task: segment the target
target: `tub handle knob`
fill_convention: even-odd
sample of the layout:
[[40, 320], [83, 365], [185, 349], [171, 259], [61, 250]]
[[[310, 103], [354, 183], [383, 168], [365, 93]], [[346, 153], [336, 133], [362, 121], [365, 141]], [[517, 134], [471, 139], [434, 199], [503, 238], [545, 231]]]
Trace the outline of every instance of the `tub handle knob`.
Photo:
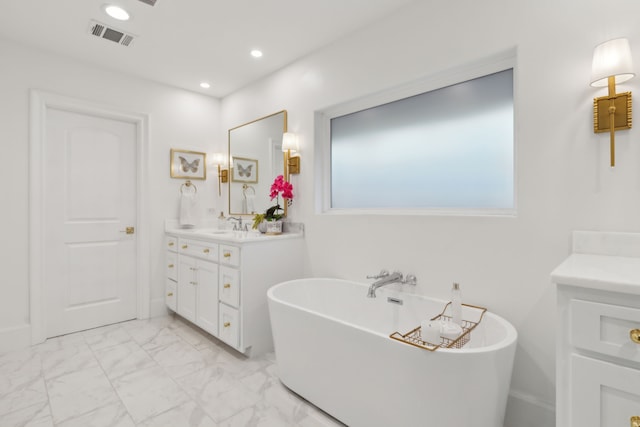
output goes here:
[[365, 277], [368, 279], [377, 279], [389, 276], [389, 274], [388, 270], [384, 269], [383, 269], [376, 275], [369, 275]]
[[417, 284], [417, 278], [415, 275], [411, 274], [407, 274], [405, 277], [405, 278], [402, 283], [404, 284], [415, 285]]

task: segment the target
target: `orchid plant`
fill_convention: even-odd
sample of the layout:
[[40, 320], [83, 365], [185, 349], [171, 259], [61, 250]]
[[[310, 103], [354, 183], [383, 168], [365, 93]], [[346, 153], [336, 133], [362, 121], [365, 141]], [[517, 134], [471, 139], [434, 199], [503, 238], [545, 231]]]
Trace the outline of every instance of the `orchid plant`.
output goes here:
[[264, 214], [255, 214], [253, 228], [257, 228], [260, 223], [264, 220], [269, 221], [276, 221], [280, 219], [284, 216], [284, 213], [278, 213], [278, 211], [283, 211], [283, 209], [280, 205], [279, 199], [280, 195], [286, 202], [289, 206], [294, 197], [293, 192], [293, 185], [289, 182], [285, 181], [283, 175], [278, 175], [271, 186], [270, 191], [270, 200], [276, 200], [276, 204], [267, 209]]

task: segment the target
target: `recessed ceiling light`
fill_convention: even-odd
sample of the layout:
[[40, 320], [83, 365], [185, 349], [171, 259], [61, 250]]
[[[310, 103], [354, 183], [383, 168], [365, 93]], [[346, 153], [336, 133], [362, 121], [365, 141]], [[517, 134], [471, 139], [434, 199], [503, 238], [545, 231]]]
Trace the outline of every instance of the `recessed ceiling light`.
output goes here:
[[114, 5], [106, 5], [105, 4], [104, 9], [107, 14], [113, 18], [121, 21], [125, 21], [130, 19], [130, 16], [128, 12], [122, 8], [118, 6]]
[[251, 55], [255, 58], [259, 58], [263, 56], [263, 52], [257, 49], [255, 49], [251, 51]]
[[210, 84], [206, 82], [201, 82], [200, 85], [200, 87], [206, 89], [210, 88]]

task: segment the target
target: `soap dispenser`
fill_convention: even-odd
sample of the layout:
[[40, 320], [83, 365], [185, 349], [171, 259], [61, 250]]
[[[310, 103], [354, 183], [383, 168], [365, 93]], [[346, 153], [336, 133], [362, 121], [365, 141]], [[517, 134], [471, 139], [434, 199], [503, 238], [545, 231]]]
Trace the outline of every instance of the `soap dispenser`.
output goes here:
[[456, 325], [462, 326], [462, 296], [460, 287], [458, 283], [454, 283], [451, 292], [451, 307], [452, 319], [453, 323], [458, 324]]
[[223, 230], [226, 228], [226, 219], [222, 210], [218, 218], [218, 229]]

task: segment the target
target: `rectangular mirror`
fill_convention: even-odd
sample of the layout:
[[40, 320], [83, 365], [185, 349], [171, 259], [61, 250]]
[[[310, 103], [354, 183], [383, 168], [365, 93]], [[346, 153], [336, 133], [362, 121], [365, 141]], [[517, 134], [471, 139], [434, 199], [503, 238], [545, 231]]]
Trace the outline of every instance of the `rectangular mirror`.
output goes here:
[[[284, 174], [284, 154], [282, 150], [282, 134], [287, 131], [287, 111], [283, 110], [230, 129], [228, 133], [230, 176], [229, 183], [229, 215], [252, 215], [256, 213], [264, 213], [268, 207], [275, 205], [275, 201], [271, 201], [269, 195], [271, 185], [276, 177]], [[286, 203], [281, 202], [282, 207], [286, 217]]]

